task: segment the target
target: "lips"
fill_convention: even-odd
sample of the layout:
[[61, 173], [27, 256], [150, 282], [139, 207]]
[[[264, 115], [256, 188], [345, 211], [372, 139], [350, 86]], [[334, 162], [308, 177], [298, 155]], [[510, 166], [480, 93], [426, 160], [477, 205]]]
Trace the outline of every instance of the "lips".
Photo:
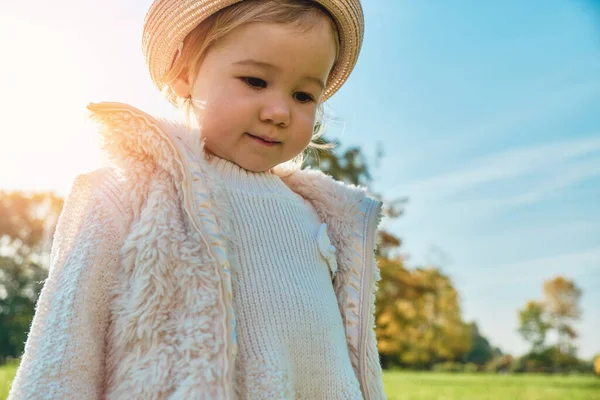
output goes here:
[[258, 140], [267, 144], [276, 144], [281, 143], [281, 142], [274, 139], [270, 139], [265, 137], [253, 135], [247, 132], [246, 133], [246, 134], [253, 138]]

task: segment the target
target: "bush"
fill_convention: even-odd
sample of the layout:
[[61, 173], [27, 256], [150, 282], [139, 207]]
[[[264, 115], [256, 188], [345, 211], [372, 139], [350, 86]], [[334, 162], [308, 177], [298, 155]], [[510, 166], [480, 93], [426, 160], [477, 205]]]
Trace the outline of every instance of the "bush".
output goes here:
[[477, 373], [479, 370], [479, 368], [477, 364], [473, 363], [468, 363], [464, 365], [464, 372], [467, 373]]
[[513, 373], [521, 373], [528, 372], [528, 362], [525, 356], [517, 358], [515, 358], [511, 364], [510, 368], [510, 372]]
[[486, 364], [485, 369], [486, 372], [490, 372], [503, 373], [509, 372], [513, 363], [513, 357], [510, 355], [502, 355], [495, 358]]
[[433, 367], [433, 371], [437, 372], [452, 373], [463, 372], [464, 369], [462, 364], [454, 362], [448, 362], [439, 363], [434, 365]]
[[530, 352], [513, 361], [510, 370], [515, 373], [552, 373], [575, 374], [588, 374], [593, 373], [594, 368], [592, 361], [579, 360], [574, 354], [560, 354], [555, 346], [544, 348], [541, 352]]
[[585, 375], [586, 374], [594, 374], [595, 370], [594, 360], [580, 360], [578, 364], [570, 369], [569, 372], [573, 374]]

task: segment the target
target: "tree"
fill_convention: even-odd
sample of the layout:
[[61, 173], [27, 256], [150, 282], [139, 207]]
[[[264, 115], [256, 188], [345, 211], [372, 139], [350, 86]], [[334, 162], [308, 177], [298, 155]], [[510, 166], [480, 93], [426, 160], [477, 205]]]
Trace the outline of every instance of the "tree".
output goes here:
[[597, 355], [594, 361], [594, 370], [596, 374], [600, 376], [600, 354], [598, 355]]
[[462, 359], [471, 348], [471, 339], [469, 327], [462, 319], [458, 292], [448, 276], [444, 275], [438, 268], [429, 267], [427, 268], [418, 268], [415, 272], [421, 279], [425, 288], [424, 319], [430, 331], [426, 337], [432, 355], [431, 366], [441, 361], [454, 361]]
[[25, 259], [39, 257], [48, 251], [54, 229], [63, 206], [63, 199], [52, 193], [41, 193], [29, 194], [21, 192], [0, 192], [0, 249], [5, 253], [11, 253], [21, 259]]
[[392, 259], [379, 256], [377, 258], [381, 275], [377, 294], [375, 315], [376, 323], [376, 333], [378, 340], [378, 346], [384, 369], [399, 364], [403, 355], [410, 346], [410, 334], [414, 331], [407, 329], [416, 315], [415, 304], [408, 300], [420, 295], [419, 289], [415, 284], [413, 276], [403, 265], [402, 258]]
[[495, 357], [495, 353], [494, 349], [489, 343], [488, 339], [482, 336], [476, 323], [474, 321], [469, 325], [471, 333], [471, 348], [469, 352], [465, 357], [465, 362], [469, 363], [473, 363], [481, 367], [485, 366], [490, 361]]
[[8, 357], [18, 358], [23, 352], [28, 330], [34, 313], [35, 304], [47, 273], [46, 269], [35, 263], [18, 263], [14, 258], [0, 257], [0, 328], [0, 364]]
[[570, 323], [579, 320], [581, 314], [579, 303], [582, 293], [575, 283], [561, 275], [551, 280], [546, 281], [543, 288], [544, 298], [544, 304], [548, 313], [552, 325], [557, 331], [559, 339], [558, 344], [559, 351], [563, 354], [567, 354], [571, 352], [572, 346], [571, 341], [577, 337], [577, 333]]
[[[577, 359], [575, 347], [571, 341], [578, 336], [571, 324], [580, 318], [581, 314], [579, 303], [581, 296], [581, 290], [570, 280], [562, 276], [559, 276], [544, 282], [543, 289], [543, 301], [529, 301], [523, 309], [519, 311], [519, 318], [520, 322], [519, 331], [524, 338], [532, 344], [532, 350], [521, 358], [521, 365], [525, 371], [550, 372], [572, 370], [581, 366], [581, 362]], [[556, 330], [558, 337], [558, 344], [549, 346], [545, 346], [546, 333], [551, 330]]]
[[518, 331], [525, 340], [531, 343], [532, 346], [531, 351], [534, 353], [538, 353], [543, 349], [545, 342], [547, 331], [551, 328], [551, 324], [548, 323], [544, 308], [544, 304], [534, 301], [528, 301], [524, 309], [519, 311], [519, 326]]
[[[314, 150], [306, 159], [305, 165], [319, 169], [338, 180], [351, 184], [358, 185], [367, 185], [371, 180], [371, 176], [368, 167], [366, 158], [359, 147], [350, 147], [340, 154], [333, 148], [328, 151]], [[331, 142], [324, 138], [319, 138], [316, 143], [326, 146], [334, 146]]]
[[29, 327], [34, 314], [35, 304], [48, 270], [43, 266], [44, 257], [49, 251], [51, 236], [62, 207], [62, 198], [50, 193], [27, 194], [19, 192], [0, 192], [0, 359], [0, 363], [8, 357], [16, 357], [21, 356]]
[[377, 295], [376, 322], [376, 330], [382, 362], [386, 368], [394, 364], [428, 369], [438, 362], [461, 360], [471, 347], [470, 328], [462, 321], [458, 294], [448, 277], [444, 275], [436, 268], [419, 268], [411, 271], [405, 268], [401, 258], [390, 259], [379, 256], [378, 260], [382, 278]]

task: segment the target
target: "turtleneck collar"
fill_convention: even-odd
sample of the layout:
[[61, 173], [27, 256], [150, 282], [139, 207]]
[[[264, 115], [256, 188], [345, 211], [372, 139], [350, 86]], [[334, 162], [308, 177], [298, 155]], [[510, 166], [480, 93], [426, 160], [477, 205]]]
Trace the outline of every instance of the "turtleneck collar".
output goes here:
[[282, 180], [270, 170], [262, 172], [255, 172], [247, 170], [228, 160], [212, 155], [206, 155], [205, 159], [219, 178], [228, 188], [241, 191], [257, 193], [280, 194], [296, 198], [299, 196], [292, 192]]

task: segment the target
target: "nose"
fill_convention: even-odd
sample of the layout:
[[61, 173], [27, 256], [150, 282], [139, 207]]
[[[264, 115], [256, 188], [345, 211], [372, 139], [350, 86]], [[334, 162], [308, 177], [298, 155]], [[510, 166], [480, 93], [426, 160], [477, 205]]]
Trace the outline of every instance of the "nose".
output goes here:
[[271, 100], [266, 104], [264, 104], [260, 111], [260, 116], [261, 121], [270, 123], [276, 125], [280, 127], [285, 127], [289, 126], [291, 118], [291, 112], [290, 107], [286, 101], [281, 98]]

